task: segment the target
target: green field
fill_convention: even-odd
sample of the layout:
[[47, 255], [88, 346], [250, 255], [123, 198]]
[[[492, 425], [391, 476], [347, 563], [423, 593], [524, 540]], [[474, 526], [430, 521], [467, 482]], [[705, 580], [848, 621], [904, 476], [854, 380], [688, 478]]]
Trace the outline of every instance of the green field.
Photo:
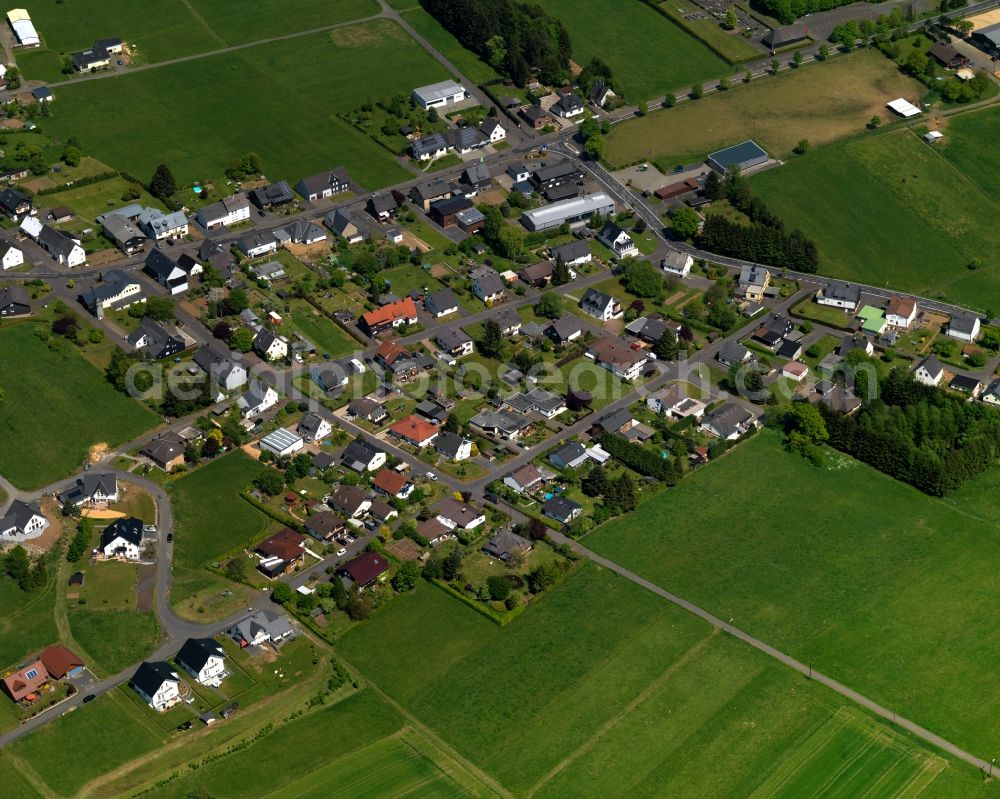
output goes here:
[[[93, 221], [98, 215], [123, 206], [122, 195], [129, 187], [129, 183], [124, 178], [116, 177], [107, 180], [71, 188], [45, 195], [45, 203], [64, 205], [72, 209], [75, 215], [82, 220]], [[162, 208], [162, 204], [144, 190], [139, 199], [135, 201], [151, 207]]]
[[[229, 161], [249, 151], [259, 153], [269, 177], [295, 180], [337, 164], [346, 166], [353, 178], [370, 190], [405, 179], [408, 174], [372, 140], [337, 117], [337, 113], [356, 109], [368, 100], [383, 98], [447, 77], [442, 67], [393, 22], [382, 20], [103, 80], [89, 81], [61, 88], [57, 113], [43, 125], [47, 132], [64, 139], [76, 134], [88, 153], [141, 178], [151, 175], [158, 162], [168, 163], [180, 185], [219, 177]], [[143, 114], [121, 116], [121, 107], [142, 106]], [[116, 118], [116, 125], [106, 125], [106, 118]], [[222, 124], [227, 135], [217, 135]], [[393, 70], [381, 68], [391, 61]]]
[[[746, 797], [762, 786], [789, 756], [801, 758], [813, 780], [849, 747], [867, 752], [857, 774], [848, 762], [845, 777], [894, 783], [896, 773], [914, 775], [924, 768], [929, 782], [944, 762], [854, 710], [847, 710], [839, 699], [638, 587], [595, 566], [585, 566], [505, 629], [492, 624], [433, 587], [424, 585], [344, 636], [339, 651], [368, 678], [517, 796], [581, 798], [612, 796]], [[835, 718], [848, 719], [854, 733], [823, 748], [815, 735]], [[977, 778], [971, 768], [958, 779], [964, 787], [975, 786]], [[888, 791], [871, 796], [915, 796]]]
[[160, 627], [153, 613], [143, 613], [133, 610], [94, 610], [72, 609], [69, 614], [69, 622], [73, 637], [93, 660], [88, 665], [93, 671], [107, 675], [115, 674], [146, 657], [154, 650], [160, 639]]
[[356, 341], [333, 321], [317, 312], [313, 307], [304, 301], [293, 301], [287, 318], [292, 328], [296, 329], [317, 348], [320, 353], [328, 353], [335, 358], [353, 353], [360, 347]]
[[718, 20], [712, 17], [697, 19], [686, 19], [687, 15], [694, 14], [704, 17], [704, 10], [689, 0], [665, 0], [659, 4], [659, 8], [668, 15], [682, 28], [686, 26], [707, 44], [727, 60], [735, 63], [762, 58], [762, 51], [752, 46], [738, 31], [728, 31], [723, 29]]
[[[816, 149], [778, 169], [753, 177], [752, 187], [791, 228], [800, 227], [819, 246], [821, 272], [869, 284], [882, 285], [985, 309], [1000, 297], [1000, 231], [994, 222], [1000, 215], [1000, 202], [909, 130], [899, 130]], [[974, 271], [966, 267], [974, 259], [980, 259], [985, 267]]]
[[136, 57], [141, 62], [154, 62], [306, 30], [377, 14], [377, 4], [372, 0], [298, 0], [293, 13], [288, 13], [286, 0], [257, 0], [250, 14], [239, 0], [164, 0], [148, 7], [129, 0], [86, 0], [65, 4], [48, 0], [27, 0], [24, 4], [46, 45], [54, 51], [63, 52], [86, 49], [98, 38], [118, 36], [137, 48]]
[[960, 171], [993, 197], [1000, 196], [1000, 152], [993, 144], [1000, 129], [1000, 108], [990, 107], [972, 112], [957, 114], [949, 118], [943, 129], [947, 136], [937, 145], [938, 151], [956, 165]]
[[105, 561], [87, 565], [83, 567], [85, 579], [80, 595], [91, 609], [111, 609], [134, 608], [136, 604], [136, 590], [137, 568], [136, 564], [117, 561]]
[[21, 488], [38, 488], [68, 475], [81, 466], [90, 446], [103, 441], [112, 447], [137, 437], [154, 425], [157, 418], [139, 403], [115, 391], [97, 370], [83, 358], [72, 344], [64, 342], [60, 352], [54, 352], [33, 333], [35, 326], [29, 322], [0, 326], [0, 384], [5, 396], [0, 422], [4, 443], [0, 450], [0, 474]]
[[175, 481], [172, 488], [172, 499], [176, 516], [174, 562], [177, 567], [198, 569], [213, 562], [224, 554], [250, 541], [261, 538], [272, 522], [239, 497], [239, 493], [250, 485], [264, 467], [240, 451], [235, 451]]
[[402, 17], [415, 31], [437, 49], [464, 75], [477, 84], [486, 83], [495, 80], [499, 77], [496, 71], [474, 53], [463, 47], [453, 35], [446, 30], [427, 12], [418, 5], [404, 12]]
[[[586, 538], [587, 545], [712, 612], [837, 679], [971, 751], [984, 756], [1000, 745], [1000, 731], [990, 723], [1000, 706], [991, 688], [1000, 641], [990, 610], [998, 594], [992, 545], [997, 535], [996, 512], [985, 522], [845, 457], [835, 454], [826, 468], [816, 468], [797, 455], [786, 453], [774, 433], [763, 433], [724, 458], [684, 480], [678, 489], [661, 493], [625, 519], [613, 521]], [[761, 474], [774, 491], [761, 486]]]
[[54, 573], [46, 586], [28, 594], [21, 591], [15, 582], [5, 577], [0, 580], [0, 669], [19, 663], [23, 658], [40, 650], [58, 639], [58, 632], [54, 619], [54, 610], [56, 598], [55, 578]]
[[903, 96], [916, 100], [924, 90], [917, 82], [901, 74], [890, 61], [876, 51], [861, 51], [823, 64], [811, 65], [772, 77], [760, 78], [727, 92], [714, 93], [697, 100], [616, 125], [607, 140], [607, 160], [614, 165], [632, 164], [645, 159], [655, 160], [665, 169], [703, 159], [709, 152], [753, 138], [775, 157], [786, 158], [802, 137], [816, 145], [862, 131], [873, 114], [885, 114], [884, 104], [888, 98]]
[[611, 68], [616, 84], [621, 86], [625, 98], [632, 102], [648, 100], [674, 90], [729, 74], [732, 68], [694, 37], [638, 0], [616, 3], [612, 11], [606, 0], [541, 0], [539, 5], [563, 22], [572, 40], [573, 60], [582, 66], [595, 56], [601, 58]]

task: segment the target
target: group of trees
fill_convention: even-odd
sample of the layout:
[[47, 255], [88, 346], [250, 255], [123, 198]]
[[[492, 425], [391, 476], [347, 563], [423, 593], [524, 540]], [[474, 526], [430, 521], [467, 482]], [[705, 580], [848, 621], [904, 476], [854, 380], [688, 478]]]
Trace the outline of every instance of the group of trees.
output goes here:
[[650, 261], [642, 260], [626, 259], [623, 272], [620, 278], [620, 282], [623, 288], [631, 294], [639, 298], [656, 299], [661, 297], [665, 288], [665, 282], [660, 272]]
[[76, 532], [71, 540], [67, 549], [66, 556], [67, 560], [72, 563], [79, 562], [90, 549], [92, 544], [94, 529], [93, 521], [90, 518], [81, 516], [78, 520]]
[[906, 17], [900, 8], [894, 8], [889, 15], [881, 15], [876, 19], [850, 20], [835, 26], [829, 38], [834, 43], [848, 50], [852, 49], [859, 40], [867, 42], [872, 41], [878, 43], [880, 47], [905, 34]]
[[[628, 471], [623, 471], [616, 479], [611, 479], [603, 467], [595, 464], [591, 469], [588, 474], [583, 477], [580, 484], [584, 494], [591, 497], [600, 497], [602, 501], [601, 505], [595, 508], [595, 517], [610, 518], [611, 516], [631, 511], [637, 507], [638, 501], [637, 489], [634, 481]], [[599, 520], [595, 518], [595, 523]]]
[[241, 157], [231, 160], [225, 171], [225, 176], [232, 180], [241, 181], [251, 176], [260, 175], [263, 171], [263, 167], [259, 156], [251, 151]]
[[823, 11], [849, 4], [852, 0], [752, 0], [752, 7], [778, 20], [783, 24], [790, 24], [802, 16], [819, 11]]
[[569, 74], [569, 63], [572, 52], [570, 37], [561, 21], [545, 12], [540, 5], [531, 5], [510, 0], [421, 0], [421, 5], [466, 47], [476, 53], [502, 74], [510, 78], [519, 86], [525, 86], [531, 78], [533, 68], [537, 68], [542, 83], [561, 84]]
[[850, 417], [821, 408], [831, 445], [867, 463], [889, 475], [934, 496], [943, 496], [953, 492], [963, 483], [1000, 462], [1000, 414], [982, 403], [969, 403], [949, 395], [938, 389], [917, 383], [905, 369], [896, 368], [881, 381], [879, 397]]
[[733, 169], [721, 180], [711, 172], [705, 184], [705, 195], [711, 199], [725, 199], [750, 219], [750, 225], [732, 221], [718, 214], [709, 214], [697, 239], [700, 247], [714, 253], [748, 260], [803, 272], [814, 273], [818, 270], [819, 260], [817, 246], [798, 229], [787, 234], [783, 221], [769, 210], [763, 200], [753, 195], [749, 185], [738, 169]]
[[[991, 83], [988, 73], [980, 70], [969, 80], [962, 80], [956, 77], [950, 77], [946, 80], [940, 80], [942, 71], [933, 58], [929, 57], [923, 48], [914, 48], [906, 58], [903, 64], [903, 70], [930, 88], [937, 90], [948, 102], [961, 103], [971, 102], [980, 99]], [[894, 45], [895, 50], [898, 51], [898, 45]]]
[[525, 257], [527, 253], [525, 238], [525, 232], [520, 228], [507, 224], [500, 206], [494, 205], [484, 205], [479, 207], [485, 216], [485, 220], [481, 235], [486, 244], [499, 256], [516, 261]]
[[668, 485], [674, 485], [684, 475], [685, 465], [675, 457], [664, 458], [661, 453], [640, 444], [634, 443], [616, 434], [606, 433], [601, 440], [601, 446], [619, 462], [638, 473], [664, 482]]
[[4, 575], [15, 582], [22, 591], [29, 592], [44, 586], [48, 579], [48, 569], [45, 556], [41, 555], [32, 559], [23, 546], [17, 545], [0, 556], [0, 563]]

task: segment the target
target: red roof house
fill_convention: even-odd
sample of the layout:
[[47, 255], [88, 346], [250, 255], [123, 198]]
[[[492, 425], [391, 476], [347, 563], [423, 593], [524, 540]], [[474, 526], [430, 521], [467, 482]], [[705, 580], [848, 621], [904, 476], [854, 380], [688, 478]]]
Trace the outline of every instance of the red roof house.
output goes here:
[[55, 679], [63, 679], [68, 676], [73, 677], [80, 673], [84, 667], [82, 660], [66, 647], [60, 644], [52, 644], [40, 653], [39, 658], [51, 677]]
[[415, 414], [411, 414], [395, 423], [389, 428], [392, 434], [417, 447], [425, 447], [432, 443], [439, 432], [439, 428], [435, 425]]
[[31, 697], [36, 691], [48, 682], [49, 675], [45, 667], [40, 659], [36, 659], [3, 679], [4, 688], [15, 702]]
[[385, 557], [375, 552], [366, 552], [342, 565], [338, 571], [337, 575], [349, 577], [359, 588], [363, 588], [373, 583], [389, 570], [389, 564]]

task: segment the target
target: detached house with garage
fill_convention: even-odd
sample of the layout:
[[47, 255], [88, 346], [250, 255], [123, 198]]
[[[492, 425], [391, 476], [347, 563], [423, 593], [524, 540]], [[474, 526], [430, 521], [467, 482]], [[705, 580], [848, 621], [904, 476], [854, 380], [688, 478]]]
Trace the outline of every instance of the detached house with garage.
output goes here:
[[359, 327], [370, 336], [374, 336], [391, 329], [400, 327], [405, 324], [417, 324], [418, 318], [415, 303], [409, 296], [400, 300], [389, 303], [379, 308], [362, 315], [359, 320]]
[[979, 335], [980, 331], [980, 317], [969, 314], [959, 314], [952, 317], [947, 326], [947, 335], [958, 340], [968, 342], [974, 342]]
[[298, 425], [297, 430], [307, 441], [321, 441], [330, 435], [332, 431], [332, 427], [330, 423], [318, 414], [313, 412], [309, 412], [304, 414]]
[[277, 251], [278, 243], [273, 233], [269, 231], [252, 231], [240, 237], [237, 241], [237, 247], [239, 251], [249, 258], [255, 258], [274, 253]]
[[634, 257], [640, 256], [640, 252], [629, 233], [615, 223], [610, 221], [605, 223], [598, 236], [598, 240], [610, 249], [616, 258]]
[[266, 610], [255, 613], [233, 626], [227, 632], [233, 640], [243, 648], [259, 646], [269, 642], [275, 645], [284, 640], [294, 636], [294, 631], [287, 616]]
[[279, 395], [273, 387], [258, 381], [249, 387], [247, 391], [238, 399], [237, 404], [243, 418], [247, 419], [265, 412], [276, 405], [279, 400]]
[[473, 294], [479, 299], [488, 305], [492, 305], [505, 299], [506, 287], [502, 279], [496, 271], [489, 267], [486, 267], [474, 277], [471, 289]]
[[225, 664], [225, 651], [213, 638], [188, 638], [176, 656], [177, 663], [195, 679], [199, 684], [218, 688], [228, 674]]
[[620, 302], [615, 298], [594, 288], [589, 288], [580, 301], [580, 308], [589, 315], [603, 322], [621, 318], [624, 314]]
[[142, 548], [143, 522], [136, 517], [116, 519], [103, 530], [101, 535], [100, 548], [101, 553], [105, 559], [115, 559], [127, 561], [139, 561]]
[[347, 171], [342, 167], [338, 167], [301, 179], [294, 189], [305, 199], [311, 201], [327, 198], [350, 190], [350, 183]]
[[251, 212], [251, 204], [248, 197], [245, 193], [240, 192], [198, 210], [196, 214], [196, 219], [201, 226], [208, 230], [234, 225], [249, 219]]
[[75, 484], [60, 495], [58, 499], [61, 504], [70, 503], [78, 507], [97, 505], [118, 501], [119, 493], [116, 476], [112, 474], [95, 474], [89, 473], [77, 479]]
[[87, 256], [80, 240], [75, 238], [68, 233], [58, 230], [47, 225], [41, 225], [40, 229], [35, 237], [38, 244], [44, 249], [61, 265], [72, 267], [80, 266], [86, 262]]
[[103, 282], [96, 284], [88, 291], [80, 295], [81, 302], [99, 319], [104, 318], [105, 312], [109, 310], [122, 310], [145, 299], [145, 294], [141, 284], [135, 278], [121, 270], [113, 269], [103, 274]]
[[14, 500], [9, 507], [4, 515], [0, 517], [0, 540], [26, 540], [37, 538], [48, 527], [48, 522], [41, 512], [40, 507], [37, 503], [27, 503], [21, 500]]
[[411, 414], [392, 425], [389, 429], [391, 434], [416, 447], [422, 448], [430, 445], [439, 433], [439, 427], [415, 414]]
[[457, 434], [442, 430], [434, 441], [435, 450], [444, 457], [453, 462], [458, 462], [470, 458], [472, 454], [472, 450], [473, 442]]
[[175, 329], [169, 330], [165, 325], [145, 316], [140, 322], [138, 327], [126, 337], [126, 342], [145, 357], [154, 360], [171, 357], [183, 351], [186, 347], [185, 341]]
[[155, 247], [146, 257], [144, 265], [144, 271], [172, 295], [183, 293], [189, 289], [188, 274], [169, 256], [161, 249]]
[[459, 358], [471, 355], [474, 351], [474, 345], [473, 340], [465, 331], [460, 328], [448, 328], [443, 330], [435, 336], [435, 341], [442, 351], [452, 358]]
[[861, 292], [859, 286], [840, 281], [831, 281], [817, 291], [816, 298], [817, 304], [840, 308], [849, 311], [856, 310], [860, 302]]
[[640, 351], [633, 350], [618, 339], [610, 337], [604, 337], [594, 342], [590, 347], [587, 353], [588, 357], [592, 357], [596, 363], [624, 380], [630, 381], [638, 378], [649, 359]]
[[385, 465], [387, 458], [387, 453], [364, 439], [357, 438], [346, 447], [341, 456], [341, 462], [347, 468], [359, 473], [363, 472], [374, 471]]
[[132, 677], [130, 684], [133, 689], [150, 707], [159, 712], [164, 712], [180, 702], [180, 677], [168, 663], [160, 661], [154, 662], [143, 662]]
[[425, 310], [436, 318], [438, 318], [459, 312], [459, 303], [456, 295], [450, 288], [444, 288], [439, 290], [432, 292], [425, 297], [424, 302]]
[[917, 367], [914, 372], [914, 377], [917, 382], [927, 386], [938, 386], [944, 375], [944, 370], [943, 366], [936, 356], [932, 355], [922, 361]]

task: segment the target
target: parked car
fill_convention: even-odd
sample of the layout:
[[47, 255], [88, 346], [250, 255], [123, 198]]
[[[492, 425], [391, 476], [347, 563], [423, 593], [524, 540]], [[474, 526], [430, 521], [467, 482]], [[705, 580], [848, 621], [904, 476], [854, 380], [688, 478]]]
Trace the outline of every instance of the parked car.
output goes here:
[[96, 695], [92, 694], [89, 694], [83, 698], [82, 703], [85, 704], [89, 703], [96, 699]]
[[346, 555], [347, 551], [346, 547], [341, 547], [337, 552], [337, 557], [341, 557], [345, 555]]
[[427, 479], [429, 479], [433, 481], [437, 481], [437, 476], [434, 472], [430, 471], [427, 471], [426, 474]]

